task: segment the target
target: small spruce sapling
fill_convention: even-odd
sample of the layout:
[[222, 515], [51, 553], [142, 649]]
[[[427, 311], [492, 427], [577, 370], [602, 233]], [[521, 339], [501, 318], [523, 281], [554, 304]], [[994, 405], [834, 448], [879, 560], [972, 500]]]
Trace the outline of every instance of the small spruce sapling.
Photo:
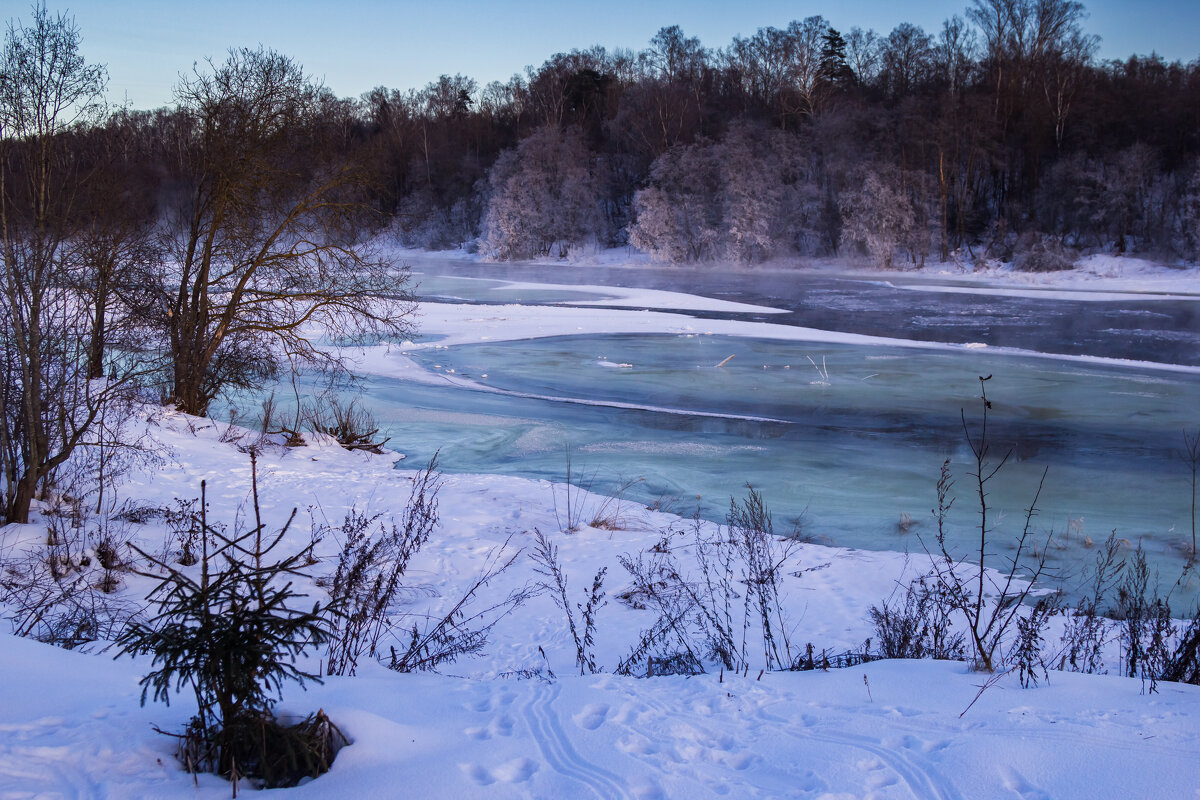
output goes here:
[[328, 637], [326, 612], [316, 605], [310, 610], [297, 609], [297, 601], [306, 596], [295, 589], [292, 578], [301, 577], [306, 551], [270, 560], [288, 530], [296, 510], [276, 534], [267, 534], [259, 509], [255, 457], [251, 453], [254, 528], [228, 535], [207, 520], [206, 483], [202, 481], [198, 515], [201, 528], [199, 561], [189, 572], [134, 547], [158, 572], [139, 571], [140, 575], [160, 581], [147, 597], [158, 611], [150, 619], [133, 623], [118, 637], [119, 655], [153, 655], [153, 669], [141, 680], [143, 705], [148, 697], [168, 704], [172, 693], [191, 688], [198, 708], [181, 739], [180, 756], [189, 771], [213, 771], [235, 782], [242, 777], [259, 778], [265, 786], [285, 786], [327, 770], [341, 735], [321, 712], [291, 729], [278, 723], [271, 711], [286, 682], [321, 681], [298, 665], [296, 660], [311, 646], [320, 646]]

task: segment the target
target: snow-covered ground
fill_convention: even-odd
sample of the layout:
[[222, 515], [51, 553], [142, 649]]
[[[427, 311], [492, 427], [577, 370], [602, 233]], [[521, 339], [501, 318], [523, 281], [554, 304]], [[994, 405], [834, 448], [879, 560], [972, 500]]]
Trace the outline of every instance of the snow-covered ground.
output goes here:
[[[322, 707], [352, 740], [326, 776], [285, 792], [293, 797], [550, 798], [800, 797], [805, 798], [1067, 798], [1200, 797], [1200, 687], [1160, 683], [1156, 694], [1134, 678], [1053, 672], [1035, 688], [1022, 689], [1014, 672], [993, 679], [958, 662], [882, 661], [842, 670], [631, 678], [610, 674], [654, 616], [617, 600], [631, 582], [617, 557], [649, 552], [665, 535], [685, 542], [692, 521], [544, 482], [504, 476], [447, 475], [439, 497], [441, 525], [409, 569], [410, 613], [442, 613], [499, 548], [523, 552], [492, 588], [498, 594], [541, 581], [529, 556], [536, 529], [558, 546], [572, 602], [580, 602], [597, 569], [608, 567], [608, 603], [598, 613], [595, 652], [603, 674], [579, 676], [564, 614], [547, 592], [533, 597], [499, 623], [483, 656], [463, 659], [434, 674], [397, 674], [365, 662], [356, 677], [332, 677], [306, 691], [290, 685], [277, 711], [302, 715]], [[120, 798], [227, 797], [229, 785], [210, 775], [193, 782], [173, 757], [174, 741], [151, 729], [179, 730], [193, 711], [190, 696], [140, 708], [138, 679], [149, 669], [149, 658], [113, 660], [101, 642], [72, 653], [5, 634], [0, 635], [0, 798]], [[259, 490], [268, 524], [281, 524], [293, 507], [300, 511], [286, 541], [297, 549], [309, 542], [311, 521], [338, 526], [349, 507], [390, 518], [400, 516], [415, 472], [395, 468], [395, 456], [350, 452], [315, 438], [302, 448], [267, 447], [259, 461]], [[866, 613], [922, 571], [919, 558], [802, 544], [791, 554], [782, 597], [791, 649], [839, 652], [858, 647], [873, 633]], [[226, 424], [149, 411], [130, 424], [158, 443], [161, 459], [134, 466], [118, 490], [121, 498], [151, 509], [196, 496], [206, 480], [212, 517], [231, 525], [248, 513], [250, 463]], [[726, 324], [657, 311], [432, 304], [422, 308], [424, 331], [443, 337], [427, 347], [487, 339], [630, 330], [706, 331]], [[14, 561], [44, 546], [44, 526], [0, 528], [0, 558]], [[605, 289], [615, 305], [636, 308], [706, 308], [704, 301]], [[161, 517], [123, 530], [147, 549], [160, 550], [167, 532]], [[367, 371], [413, 369], [398, 346], [365, 354]], [[1100, 274], [1078, 279], [1102, 291], [1149, 291], [1147, 275], [1125, 284]], [[332, 535], [319, 543], [314, 575], [326, 573], [339, 544]], [[562, 532], [567, 512], [587, 522], [603, 516], [606, 526]], [[149, 582], [125, 573], [120, 593], [136, 600]], [[1200, 287], [1193, 269], [1164, 292], [1189, 293]], [[779, 325], [739, 322], [760, 334]]]
[[[367, 663], [356, 677], [331, 678], [305, 692], [290, 686], [279, 711], [303, 714], [322, 707], [353, 741], [326, 776], [287, 792], [298, 797], [647, 797], [1102, 798], [1197, 796], [1200, 688], [1165, 683], [1151, 695], [1138, 680], [1055, 672], [1038, 688], [1022, 689], [1014, 673], [993, 682], [959, 662], [882, 662], [831, 672], [721, 674], [643, 679], [605, 674], [578, 676], [563, 613], [542, 593], [500, 623], [483, 657], [459, 661], [440, 675], [394, 673]], [[173, 758], [173, 741], [151, 729], [178, 730], [191, 713], [189, 696], [139, 709], [137, 683], [149, 660], [112, 660], [110, 654], [70, 652], [5, 635], [0, 648], [0, 797], [224, 797], [229, 785], [205, 775], [196, 789]], [[559, 548], [573, 602], [599, 566], [609, 566], [609, 603], [599, 612], [596, 650], [601, 667], [611, 671], [652, 617], [615, 599], [629, 581], [615, 557], [649, 549], [669, 527], [685, 531], [690, 523], [634, 506], [608, 507], [621, 529], [560, 532], [554, 512], [565, 513], [564, 487], [505, 477], [447, 476], [440, 497], [442, 524], [408, 574], [423, 589], [411, 610], [439, 610], [474, 575], [494, 547], [526, 549], [495, 591], [537, 581], [528, 554], [534, 528], [545, 532]], [[326, 441], [295, 449], [271, 448], [260, 458], [260, 491], [266, 518], [278, 525], [295, 505], [301, 521], [288, 536], [296, 548], [308, 542], [307, 511], [338, 524], [347, 506], [396, 517], [408, 495], [412, 472], [393, 469], [394, 458], [347, 452]], [[807, 642], [834, 652], [859, 645], [871, 633], [864, 614], [918, 570], [902, 555], [802, 545], [793, 556], [784, 593], [792, 648], [799, 653]], [[141, 505], [160, 506], [198, 494], [199, 481], [206, 480], [213, 518], [231, 523], [248, 499], [249, 463], [245, 454], [218, 439], [226, 426], [167, 413], [147, 429], [168, 449], [167, 466], [150, 466], [131, 476], [122, 493]], [[13, 526], [4, 530], [5, 553], [37, 546], [39, 530]], [[164, 536], [161, 523], [130, 527], [130, 534], [154, 548]], [[323, 541], [315, 573], [327, 569], [337, 542]], [[143, 580], [126, 575], [124, 591], [135, 596], [147, 588]], [[605, 500], [586, 495], [584, 516], [591, 516]]]

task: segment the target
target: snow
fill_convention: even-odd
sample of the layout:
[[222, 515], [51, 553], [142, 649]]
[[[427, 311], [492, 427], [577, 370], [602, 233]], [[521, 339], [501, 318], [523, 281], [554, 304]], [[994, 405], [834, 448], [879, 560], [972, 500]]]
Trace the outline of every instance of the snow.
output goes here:
[[506, 282], [505, 289], [518, 290], [532, 288], [592, 293], [600, 296], [594, 299], [569, 301], [566, 305], [584, 305], [594, 307], [654, 308], [681, 311], [703, 311], [733, 313], [779, 314], [787, 311], [764, 306], [728, 301], [677, 292], [651, 289], [630, 289], [594, 285], [550, 284], [519, 282]]
[[[419, 304], [418, 312], [422, 341], [341, 351], [355, 364], [354, 369], [363, 373], [417, 380], [416, 366], [401, 357], [409, 352], [444, 348], [462, 344], [510, 341], [576, 335], [621, 334], [656, 334], [751, 337], [781, 341], [884, 346], [943, 351], [986, 350], [991, 353], [1174, 372], [1200, 373], [1200, 367], [1097, 356], [1047, 353], [1010, 347], [991, 347], [979, 342], [956, 344], [867, 335], [748, 320], [699, 319], [685, 314], [660, 311], [582, 307], [523, 305], [485, 305], [428, 302]], [[627, 290], [626, 299], [637, 299], [641, 290]], [[621, 305], [648, 305], [621, 301]]]
[[[564, 616], [547, 593], [534, 597], [501, 622], [483, 656], [457, 661], [439, 674], [395, 674], [374, 663], [361, 664], [357, 677], [328, 677], [322, 686], [288, 687], [277, 711], [300, 716], [322, 707], [351, 740], [326, 776], [285, 791], [288, 797], [611, 798], [801, 797], [806, 798], [1055, 798], [1200, 797], [1200, 687], [1161, 683], [1152, 695], [1138, 679], [1054, 672], [1036, 688], [1022, 689], [1014, 673], [991, 678], [956, 662], [884, 661], [830, 672], [722, 674], [641, 679], [610, 674], [652, 616], [615, 599], [629, 582], [616, 557], [649, 550], [668, 530], [689, 531], [692, 521], [574, 489], [508, 476], [446, 475], [440, 497], [441, 525], [409, 569], [413, 612], [444, 610], [499, 547], [526, 551], [494, 587], [499, 593], [538, 581], [528, 554], [535, 528], [557, 544], [574, 602], [599, 567], [608, 567], [608, 604], [599, 611], [596, 650], [604, 674], [578, 676]], [[173, 740], [153, 730], [179, 731], [192, 712], [190, 697], [140, 708], [138, 679], [149, 669], [149, 658], [114, 660], [101, 642], [74, 653], [0, 633], [0, 798], [217, 798], [229, 796], [229, 785], [214, 776], [189, 777], [173, 757]], [[433, 341], [367, 349], [360, 368], [417, 380], [463, 380], [425, 371], [401, 352], [466, 342], [589, 333], [661, 331], [916, 344], [744, 321], [697, 320], [683, 314], [612, 309], [424, 304], [420, 325]], [[287, 542], [297, 548], [308, 543], [310, 520], [338, 525], [349, 507], [398, 518], [415, 472], [395, 468], [399, 455], [346, 452], [328, 440], [312, 437], [305, 448], [267, 447], [258, 465], [264, 516], [274, 526], [300, 508]], [[872, 633], [865, 613], [921, 572], [922, 557], [800, 544], [793, 555], [783, 597], [793, 652], [807, 644], [834, 653], [857, 647]], [[150, 508], [197, 496], [205, 480], [213, 518], [231, 525], [247, 513], [250, 463], [235, 443], [250, 433], [171, 412], [144, 410], [131, 424], [158, 443], [163, 460], [136, 465], [118, 490], [122, 498]], [[1158, 279], [1152, 268], [1092, 260], [1090, 276], [1045, 276], [1048, 287], [1080, 282], [1102, 291], [1144, 291]], [[697, 310], [704, 302], [595, 286], [623, 307]], [[0, 553], [9, 556], [39, 546], [39, 526], [0, 528]], [[166, 532], [161, 518], [130, 527], [130, 536], [152, 550], [160, 547]], [[558, 518], [569, 510], [585, 521], [605, 515], [616, 525], [562, 533]], [[314, 573], [328, 572], [337, 541], [321, 541]], [[125, 574], [122, 592], [136, 600], [149, 588], [146, 580]]]
[[[1080, 258], [1073, 269], [1041, 273], [1016, 271], [1011, 264], [996, 262], [980, 265], [932, 262], [921, 268], [906, 268], [893, 272], [851, 270], [847, 273], [887, 282], [900, 288], [911, 290], [1095, 302], [1130, 300], [1142, 302], [1158, 300], [1200, 300], [1200, 268], [1171, 266], [1135, 257], [1095, 254]], [[818, 264], [826, 271], [845, 273], [844, 262], [835, 261]]]
[[[544, 594], [526, 603], [498, 628], [484, 657], [457, 662], [442, 674], [396, 674], [367, 663], [356, 677], [331, 678], [305, 692], [290, 686], [278, 711], [300, 715], [322, 707], [352, 740], [326, 776], [286, 792], [295, 797], [619, 797], [1048, 797], [1194, 796], [1198, 777], [1200, 688], [1165, 684], [1152, 696], [1135, 679], [1055, 673], [1038, 688], [1022, 689], [1010, 673], [976, 696], [987, 679], [957, 662], [881, 662], [831, 672], [721, 674], [643, 679], [606, 675], [574, 676], [574, 655], [561, 613]], [[148, 659], [113, 661], [108, 654], [69, 652], [4, 634], [0, 646], [0, 797], [225, 797], [230, 788], [213, 776], [201, 776], [197, 789], [172, 756], [172, 740], [151, 729], [178, 730], [189, 716], [190, 698], [181, 695], [169, 706], [138, 707], [139, 681]], [[683, 530], [689, 522], [629, 504], [612, 510], [622, 529], [561, 533], [554, 516], [564, 510], [564, 487], [511, 477], [447, 475], [440, 499], [443, 523], [408, 573], [434, 610], [473, 576], [490, 551], [508, 540], [525, 549], [535, 527], [553, 537], [575, 593], [600, 565], [610, 567], [610, 603], [599, 612], [596, 653], [609, 671], [650, 619], [613, 597], [627, 581], [614, 558], [649, 548], [669, 525]], [[798, 549], [785, 593], [794, 650], [808, 642], [835, 653], [857, 645], [870, 633], [864, 613], [919, 571], [915, 557], [806, 545]], [[278, 525], [294, 505], [337, 523], [348, 506], [398, 516], [413, 472], [393, 469], [395, 456], [345, 452], [326, 440], [297, 449], [269, 448], [259, 460], [260, 490], [266, 518]], [[160, 505], [197, 494], [200, 479], [206, 480], [213, 518], [231, 522], [247, 501], [248, 457], [220, 439], [225, 425], [168, 414], [140, 423], [171, 452], [168, 468], [144, 467], [123, 490], [141, 504]], [[497, 591], [534, 579], [531, 562], [523, 556]], [[548, 667], [558, 675], [554, 681], [498, 676]], [[587, 519], [606, 500], [585, 493], [579, 501]], [[164, 535], [152, 522], [136, 533], [151, 547]], [[289, 535], [297, 546], [308, 541], [300, 522]], [[318, 551], [327, 560], [337, 544], [324, 541]], [[128, 593], [146, 588], [130, 577]], [[29, 536], [25, 527], [4, 536]]]

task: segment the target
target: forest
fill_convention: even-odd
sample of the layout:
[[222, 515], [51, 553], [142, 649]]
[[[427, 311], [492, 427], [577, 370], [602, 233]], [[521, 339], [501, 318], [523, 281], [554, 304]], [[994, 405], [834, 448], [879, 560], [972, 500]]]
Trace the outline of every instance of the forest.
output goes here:
[[[1077, 250], [1135, 251], [1169, 259], [1194, 259], [1200, 246], [1200, 61], [1167, 63], [1155, 54], [1098, 62], [1098, 38], [1086, 32], [1087, 9], [1075, 0], [976, 0], [932, 33], [906, 23], [885, 34], [856, 27], [840, 33], [819, 15], [714, 46], [690, 37], [678, 26], [664, 28], [639, 52], [594, 47], [555, 55], [504, 82], [481, 86], [466, 75], [444, 75], [421, 89], [376, 88], [359, 98], [340, 98], [292, 64], [306, 97], [295, 97], [287, 136], [293, 176], [354, 168], [365, 212], [345, 224], [357, 232], [390, 228], [405, 245], [437, 249], [469, 245], [498, 260], [564, 254], [583, 245], [633, 246], [665, 262], [755, 262], [782, 256], [863, 255], [881, 266], [987, 255], [1036, 271], [1068, 266]], [[202, 133], [192, 76], [183, 76], [173, 108], [108, 110], [64, 131], [63, 151], [79, 171], [103, 172], [87, 181], [94, 197], [126, 197], [120, 208], [131, 224], [156, 224], [168, 215], [190, 168], [189, 153]], [[248, 90], [244, 84], [218, 88], [229, 93]]]

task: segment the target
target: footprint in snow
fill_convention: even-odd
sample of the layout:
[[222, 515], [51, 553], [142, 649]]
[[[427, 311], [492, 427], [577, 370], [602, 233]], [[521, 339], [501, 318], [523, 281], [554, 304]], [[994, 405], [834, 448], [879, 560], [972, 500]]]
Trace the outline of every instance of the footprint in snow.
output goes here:
[[754, 754], [746, 752], [737, 752], [724, 754], [715, 760], [729, 768], [739, 771], [747, 769], [750, 766], [757, 760]]
[[488, 728], [491, 735], [498, 736], [511, 736], [514, 722], [512, 718], [505, 713], [493, 719]]
[[609, 710], [609, 706], [605, 704], [590, 704], [585, 707], [577, 714], [573, 716], [573, 719], [578, 726], [587, 730], [594, 730], [604, 723], [607, 717]]
[[639, 733], [634, 732], [617, 740], [616, 745], [617, 749], [625, 753], [636, 756], [644, 756], [657, 754], [660, 750], [659, 745], [647, 737]]
[[898, 779], [894, 774], [888, 773], [877, 773], [869, 777], [866, 782], [867, 787], [873, 790], [877, 790], [898, 784]]
[[1002, 785], [1007, 789], [1013, 792], [1022, 800], [1050, 800], [1049, 795], [1033, 786], [1019, 773], [1012, 767], [1008, 765], [1000, 765], [999, 770]]
[[471, 763], [469, 764], [460, 764], [459, 767], [469, 779], [481, 786], [488, 786], [496, 781], [489, 772], [482, 765]]
[[538, 767], [537, 763], [527, 757], [521, 757], [505, 763], [494, 769], [491, 774], [498, 780], [508, 783], [514, 783], [526, 781], [536, 772]]

